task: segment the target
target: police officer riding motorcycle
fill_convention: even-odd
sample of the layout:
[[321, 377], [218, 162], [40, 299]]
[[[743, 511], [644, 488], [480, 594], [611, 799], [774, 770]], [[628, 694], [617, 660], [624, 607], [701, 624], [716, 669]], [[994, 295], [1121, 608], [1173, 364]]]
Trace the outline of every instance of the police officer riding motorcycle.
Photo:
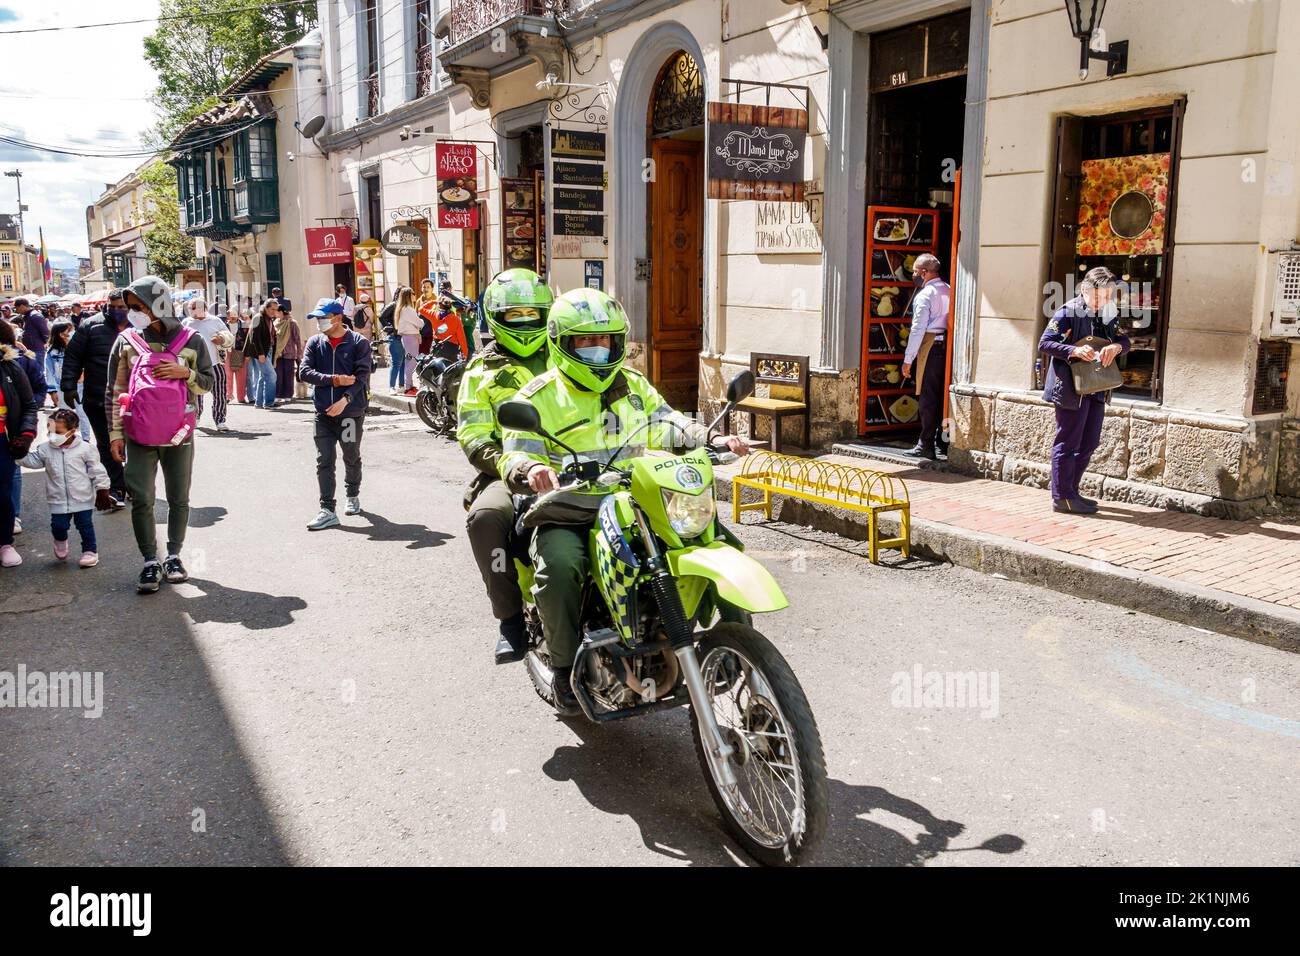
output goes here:
[[[641, 425], [652, 426], [641, 437], [647, 444], [624, 447], [618, 460], [640, 457], [646, 449], [667, 450], [702, 446], [708, 438], [707, 428], [672, 409], [642, 373], [623, 366], [629, 322], [619, 302], [601, 291], [583, 288], [564, 294], [553, 304], [547, 324], [551, 368], [518, 392], [538, 409], [543, 427], [580, 454], [601, 462]], [[560, 520], [537, 530], [529, 549], [535, 569], [536, 598], [549, 648], [557, 710], [578, 713], [570, 683], [570, 670], [578, 642], [578, 611], [587, 562], [587, 533], [603, 496], [598, 492], [573, 491], [551, 500]], [[564, 454], [535, 435], [507, 433], [499, 469], [511, 491], [539, 493], [557, 490]], [[737, 456], [749, 453], [742, 438], [725, 436], [717, 440]]]
[[616, 300], [595, 289], [576, 289], [557, 298], [546, 322], [551, 366], [495, 411], [503, 432], [499, 471], [517, 500], [518, 523], [510, 549], [524, 605], [528, 647], [524, 666], [537, 694], [563, 716], [579, 716], [597, 725], [687, 705], [702, 772], [727, 828], [750, 855], [764, 864], [789, 865], [800, 862], [819, 841], [828, 816], [828, 789], [820, 737], [806, 696], [781, 652], [753, 624], [753, 614], [785, 609], [789, 603], [772, 575], [717, 518], [714, 468], [749, 452], [744, 440], [712, 432], [754, 387], [753, 374], [743, 371], [728, 385], [726, 405], [709, 426], [673, 410], [642, 374], [624, 366], [628, 319]]
[[482, 308], [494, 341], [471, 359], [462, 375], [457, 401], [457, 440], [478, 473], [466, 493], [467, 534], [501, 632], [495, 650], [497, 664], [520, 660], [527, 653], [522, 600], [512, 561], [507, 558], [514, 517], [512, 499], [497, 470], [502, 453], [502, 430], [496, 418], [496, 409], [547, 367], [546, 322], [554, 296], [540, 276], [528, 269], [511, 269], [498, 274], [483, 292]]

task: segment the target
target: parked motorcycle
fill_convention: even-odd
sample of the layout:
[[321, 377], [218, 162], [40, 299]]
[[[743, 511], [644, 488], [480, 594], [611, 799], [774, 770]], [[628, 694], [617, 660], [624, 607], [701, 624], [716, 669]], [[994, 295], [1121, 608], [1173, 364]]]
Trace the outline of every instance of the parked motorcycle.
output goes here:
[[[515, 499], [520, 516], [514, 554], [525, 607], [530, 650], [525, 663], [534, 689], [543, 700], [554, 705], [549, 654], [532, 592], [533, 570], [527, 559], [527, 536], [554, 495], [573, 488], [605, 490], [589, 540], [590, 576], [584, 588], [580, 621], [581, 639], [570, 678], [584, 717], [597, 724], [689, 704], [697, 757], [728, 832], [759, 862], [771, 865], [797, 865], [820, 840], [828, 818], [828, 787], [820, 737], [807, 698], [787, 662], [773, 644], [752, 626], [752, 613], [784, 609], [789, 602], [767, 569], [743, 553], [743, 545], [717, 518], [712, 466], [736, 460], [736, 455], [704, 447], [680, 457], [647, 456], [618, 461], [620, 448], [605, 462], [586, 460], [542, 428], [534, 406], [513, 400], [500, 405], [498, 418], [505, 427], [543, 435], [572, 455], [555, 492]], [[754, 377], [746, 370], [731, 383], [724, 408], [709, 428], [710, 435], [738, 402], [753, 392]]]
[[440, 435], [453, 436], [457, 427], [456, 399], [466, 363], [457, 345], [450, 340], [435, 340], [430, 352], [418, 359], [415, 371], [419, 387], [415, 400], [416, 411], [424, 424]]

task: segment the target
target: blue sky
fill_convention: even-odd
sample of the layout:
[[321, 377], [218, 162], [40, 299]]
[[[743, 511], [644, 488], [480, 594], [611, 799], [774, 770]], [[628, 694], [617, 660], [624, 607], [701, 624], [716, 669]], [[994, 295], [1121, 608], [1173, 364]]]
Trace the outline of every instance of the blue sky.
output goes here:
[[[152, 124], [152, 108], [147, 100], [154, 86], [154, 75], [141, 56], [141, 42], [152, 25], [131, 25], [6, 36], [4, 30], [136, 19], [158, 14], [158, 0], [58, 0], [54, 3], [20, 5], [0, 1], [0, 95], [0, 128], [30, 142], [111, 151], [138, 148], [140, 132]], [[0, 144], [0, 165], [4, 170], [21, 169], [27, 239], [35, 245], [38, 225], [43, 228], [48, 248], [85, 256], [88, 250], [84, 209], [110, 184], [134, 169], [142, 159], [93, 159], [59, 156]], [[0, 179], [0, 213], [15, 213], [18, 208], [13, 178]]]

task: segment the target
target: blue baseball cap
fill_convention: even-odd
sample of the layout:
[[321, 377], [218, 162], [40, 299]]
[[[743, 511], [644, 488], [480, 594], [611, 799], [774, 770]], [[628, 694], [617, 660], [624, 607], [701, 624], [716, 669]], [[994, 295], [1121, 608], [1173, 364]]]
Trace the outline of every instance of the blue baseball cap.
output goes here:
[[341, 304], [334, 299], [322, 298], [318, 301], [316, 308], [308, 314], [308, 318], [323, 318], [335, 315], [343, 314], [344, 310]]

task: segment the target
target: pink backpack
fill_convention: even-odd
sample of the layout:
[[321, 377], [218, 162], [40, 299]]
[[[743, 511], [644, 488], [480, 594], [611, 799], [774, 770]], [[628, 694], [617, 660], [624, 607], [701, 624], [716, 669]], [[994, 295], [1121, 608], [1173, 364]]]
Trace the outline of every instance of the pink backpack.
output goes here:
[[180, 362], [179, 353], [191, 336], [191, 330], [182, 328], [163, 351], [154, 352], [137, 331], [132, 328], [123, 332], [139, 356], [133, 367], [127, 390], [120, 398], [123, 426], [126, 435], [137, 444], [151, 446], [179, 445], [193, 433], [196, 421], [186, 381], [182, 379], [159, 379], [153, 374], [154, 368], [162, 361]]

